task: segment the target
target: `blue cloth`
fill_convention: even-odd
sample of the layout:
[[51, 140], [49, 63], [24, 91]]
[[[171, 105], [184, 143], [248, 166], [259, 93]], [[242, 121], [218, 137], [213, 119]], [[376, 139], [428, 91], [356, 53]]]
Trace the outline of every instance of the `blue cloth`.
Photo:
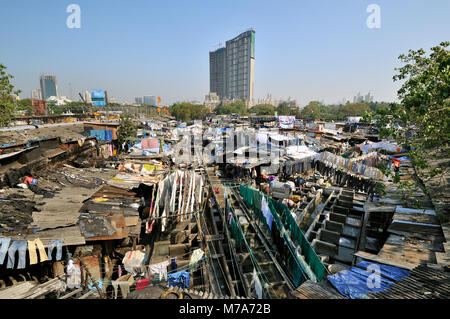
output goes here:
[[379, 267], [381, 275], [392, 280], [396, 281], [401, 279], [409, 275], [410, 273], [408, 270], [393, 266], [366, 261], [361, 261], [357, 266], [362, 269], [366, 269], [371, 265], [376, 265]]
[[63, 241], [61, 240], [51, 240], [49, 244], [48, 245], [48, 260], [52, 260], [52, 252], [55, 247], [57, 250], [56, 255], [56, 259], [54, 260], [61, 260], [62, 254], [62, 247]]
[[14, 143], [10, 143], [6, 144], [0, 145], [0, 147], [6, 147], [12, 145], [14, 145]]
[[18, 264], [17, 269], [23, 269], [25, 268], [26, 260], [26, 254], [28, 246], [28, 244], [26, 240], [22, 241], [14, 241], [11, 245], [8, 250], [8, 258], [7, 269], [11, 269], [14, 267], [15, 261], [15, 254], [17, 250], [19, 253], [19, 260]]
[[112, 130], [105, 130], [105, 140], [108, 141], [112, 141]]
[[170, 149], [170, 145], [168, 144], [164, 144], [162, 147], [162, 152], [168, 152]]
[[9, 246], [11, 239], [9, 238], [0, 238], [0, 264], [1, 266], [4, 262], [5, 256], [6, 258], [6, 252], [7, 254]]
[[100, 140], [105, 141], [112, 141], [112, 131], [110, 130], [90, 130], [90, 136], [93, 136]]
[[[102, 290], [103, 288], [102, 281], [98, 280], [94, 282], [97, 283], [99, 289]], [[96, 288], [93, 282], [92, 282], [88, 285], [88, 289], [91, 290], [96, 289]]]
[[178, 272], [173, 274], [169, 274], [168, 277], [168, 286], [176, 286], [181, 288], [185, 288], [190, 286], [190, 276], [189, 272], [183, 270], [183, 271]]
[[269, 213], [264, 214], [265, 217], [269, 228], [271, 231], [273, 219], [273, 215], [269, 212]]

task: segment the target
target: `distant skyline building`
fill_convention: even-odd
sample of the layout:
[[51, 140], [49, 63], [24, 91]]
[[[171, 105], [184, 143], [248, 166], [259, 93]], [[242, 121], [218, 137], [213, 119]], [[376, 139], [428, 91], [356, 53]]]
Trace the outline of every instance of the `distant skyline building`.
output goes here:
[[91, 104], [92, 103], [92, 99], [90, 90], [86, 90], [84, 93], [84, 97], [85, 103]]
[[255, 33], [254, 29], [242, 33], [230, 40], [226, 41], [226, 46], [217, 50], [210, 52], [210, 93], [215, 92], [221, 99], [240, 100], [246, 100], [249, 106], [253, 106], [254, 86]]
[[215, 93], [221, 98], [226, 98], [226, 76], [227, 72], [226, 63], [226, 48], [221, 48], [215, 51], [209, 52], [210, 64], [210, 93]]
[[42, 96], [41, 89], [39, 88], [35, 88], [37, 89], [32, 90], [31, 94], [31, 98], [34, 99], [38, 100], [42, 100]]
[[144, 104], [143, 99], [143, 97], [135, 97], [135, 103], [138, 104]]
[[291, 107], [297, 107], [299, 106], [298, 101], [290, 96], [286, 99], [281, 98], [279, 99], [273, 99], [271, 93], [268, 93], [266, 98], [260, 98], [257, 100], [257, 104], [266, 104], [271, 105], [275, 107], [277, 107], [281, 104], [283, 103]]
[[368, 94], [364, 96], [361, 95], [359, 91], [358, 93], [353, 99], [353, 103], [369, 102], [373, 102], [374, 96], [369, 93], [371, 92], [368, 92]]
[[212, 92], [205, 96], [205, 103], [204, 103], [206, 107], [212, 110], [213, 109], [220, 104], [220, 97], [214, 92]]
[[40, 81], [41, 95], [43, 100], [47, 100], [49, 98], [53, 96], [58, 98], [58, 88], [57, 84], [56, 77], [55, 75], [41, 75], [40, 77]]
[[143, 96], [143, 102], [142, 104], [153, 106], [156, 106], [157, 102], [156, 101], [156, 97], [152, 95], [150, 96]]

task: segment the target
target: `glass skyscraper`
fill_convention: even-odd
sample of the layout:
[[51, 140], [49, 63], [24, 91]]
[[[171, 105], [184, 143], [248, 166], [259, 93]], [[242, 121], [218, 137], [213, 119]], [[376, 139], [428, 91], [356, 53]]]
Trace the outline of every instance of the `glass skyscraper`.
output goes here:
[[56, 76], [54, 75], [41, 75], [40, 80], [41, 91], [42, 97], [43, 100], [47, 100], [49, 97], [54, 96], [58, 97], [58, 91], [57, 87]]
[[249, 107], [253, 105], [254, 85], [254, 69], [255, 31], [251, 29], [226, 42], [226, 47], [210, 52], [210, 92], [214, 92], [218, 94], [221, 99], [236, 99], [245, 100], [249, 103]]

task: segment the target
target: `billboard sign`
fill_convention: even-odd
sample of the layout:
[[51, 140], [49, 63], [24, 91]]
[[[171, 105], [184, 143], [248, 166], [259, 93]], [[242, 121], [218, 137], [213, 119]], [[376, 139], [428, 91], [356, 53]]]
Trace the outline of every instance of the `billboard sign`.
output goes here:
[[91, 90], [91, 95], [92, 105], [95, 106], [104, 106], [106, 105], [105, 96], [105, 91], [103, 90]]
[[278, 115], [277, 120], [279, 123], [279, 127], [283, 129], [293, 129], [294, 127], [294, 123], [296, 119], [296, 117], [294, 116], [279, 116]]

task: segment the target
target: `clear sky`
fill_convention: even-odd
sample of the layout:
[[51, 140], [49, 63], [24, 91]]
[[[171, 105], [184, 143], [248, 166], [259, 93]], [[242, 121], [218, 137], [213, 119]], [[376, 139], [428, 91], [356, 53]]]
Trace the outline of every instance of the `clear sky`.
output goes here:
[[[270, 92], [274, 98], [293, 96], [303, 105], [312, 100], [323, 100], [329, 104], [370, 91], [378, 101], [395, 101], [398, 83], [393, 83], [394, 68], [399, 66], [398, 55], [411, 49], [428, 48], [450, 39], [450, 0], [339, 0], [292, 1], [258, 0], [172, 0], [158, 1], [80, 0], [42, 0], [38, 1], [2, 0], [0, 6], [0, 60], [15, 77], [13, 84], [23, 91], [21, 97], [30, 97], [32, 89], [39, 87], [39, 74], [44, 73], [57, 75], [60, 94], [69, 96], [69, 83], [75, 96], [87, 89], [107, 89], [109, 95], [117, 98], [120, 102], [134, 102], [134, 97], [145, 95], [161, 96], [164, 104], [182, 100], [197, 100], [202, 102], [209, 91], [209, 52], [250, 27], [256, 30], [255, 51], [255, 98], [263, 97]], [[70, 29], [66, 26], [67, 6], [76, 2], [81, 8], [81, 29]], [[381, 9], [381, 29], [369, 29], [366, 24], [368, 4], [377, 3]]]

